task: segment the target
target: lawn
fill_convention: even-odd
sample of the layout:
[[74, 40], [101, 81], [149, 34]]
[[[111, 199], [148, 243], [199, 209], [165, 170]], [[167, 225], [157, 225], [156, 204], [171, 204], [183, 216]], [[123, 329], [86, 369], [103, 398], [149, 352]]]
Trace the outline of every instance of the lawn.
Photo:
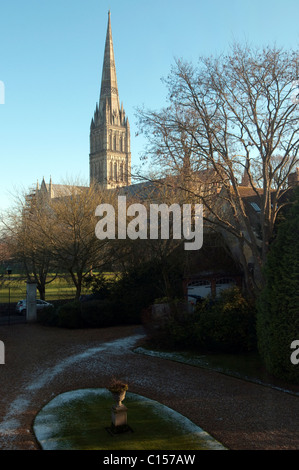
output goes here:
[[[15, 303], [22, 299], [26, 298], [26, 277], [18, 274], [14, 274], [10, 276], [10, 283], [6, 278], [0, 285], [0, 303], [9, 303], [9, 294], [10, 296], [10, 302]], [[63, 277], [58, 277], [46, 286], [46, 298], [45, 300], [50, 302], [54, 300], [67, 299], [74, 299], [76, 290], [72, 282]], [[83, 287], [82, 294], [86, 294], [90, 292], [87, 288]], [[37, 298], [39, 298], [39, 293], [37, 290]], [[49, 275], [50, 280], [53, 275]], [[112, 274], [106, 273], [107, 276]], [[9, 290], [9, 285], [10, 287], [10, 293]]]
[[257, 352], [232, 354], [226, 353], [220, 353], [198, 354], [193, 351], [168, 351], [151, 348], [150, 344], [143, 347], [137, 347], [134, 352], [158, 357], [183, 363], [198, 367], [209, 369], [245, 380], [285, 391], [299, 396], [298, 386], [294, 386], [279, 380], [267, 372]]
[[[75, 289], [71, 283], [66, 280], [62, 278], [56, 278], [53, 282], [47, 285], [46, 290], [46, 300], [51, 302], [53, 300], [57, 300], [67, 298], [74, 298], [75, 294]], [[13, 303], [17, 302], [22, 299], [26, 298], [26, 280], [22, 279], [17, 275], [14, 275], [10, 283], [10, 302]], [[9, 291], [8, 282], [6, 282], [0, 286], [0, 303], [9, 303]], [[37, 298], [39, 298], [39, 294], [37, 290]]]
[[105, 389], [81, 389], [60, 394], [46, 405], [35, 418], [34, 427], [35, 434], [43, 450], [173, 450], [221, 450], [225, 448], [199, 427], [177, 412], [157, 402], [133, 393], [127, 393], [124, 403], [128, 410], [128, 424], [132, 431], [112, 436], [107, 430], [111, 424], [111, 409], [113, 402], [111, 394]]

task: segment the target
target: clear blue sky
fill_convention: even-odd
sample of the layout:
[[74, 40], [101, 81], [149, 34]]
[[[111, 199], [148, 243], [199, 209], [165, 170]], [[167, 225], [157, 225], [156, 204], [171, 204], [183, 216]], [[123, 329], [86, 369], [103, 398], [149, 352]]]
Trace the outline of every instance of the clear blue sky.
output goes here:
[[0, 104], [0, 150], [1, 160], [0, 183], [0, 211], [10, 204], [12, 193], [41, 181], [43, 177], [48, 181], [51, 174], [54, 183], [60, 183], [67, 179], [79, 178], [88, 184], [89, 172], [89, 126], [99, 96], [104, 47], [108, 14], [110, 8], [119, 93], [131, 125], [131, 141], [132, 163], [137, 165], [143, 144], [140, 137], [135, 137], [136, 108], [142, 105], [156, 109], [165, 105], [166, 91], [160, 79], [167, 75], [175, 57], [181, 57], [195, 62], [200, 55], [218, 54], [228, 48], [232, 42], [246, 42], [261, 46], [270, 44], [290, 48], [297, 48], [299, 36], [299, 0], [183, 0], [12, 0], [0, 2], [0, 79], [5, 85], [5, 104]]

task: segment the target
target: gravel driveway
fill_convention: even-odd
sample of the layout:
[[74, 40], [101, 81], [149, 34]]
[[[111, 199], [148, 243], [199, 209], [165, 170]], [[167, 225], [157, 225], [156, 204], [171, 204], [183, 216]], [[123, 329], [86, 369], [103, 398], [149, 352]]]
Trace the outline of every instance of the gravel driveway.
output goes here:
[[184, 415], [207, 432], [226, 447], [233, 450], [299, 450], [299, 397], [292, 394], [251, 383], [215, 372], [154, 357], [134, 353], [132, 349], [144, 338], [142, 328], [138, 326], [130, 326], [102, 329], [70, 330], [44, 327], [36, 324], [17, 324], [8, 326], [0, 326], [0, 338], [5, 344], [5, 365], [0, 365], [1, 396], [0, 401], [0, 450], [38, 450], [39, 448], [32, 431], [33, 421], [40, 409], [57, 394], [74, 389], [96, 387], [104, 387], [112, 376], [119, 376], [128, 380], [130, 391], [158, 401]]

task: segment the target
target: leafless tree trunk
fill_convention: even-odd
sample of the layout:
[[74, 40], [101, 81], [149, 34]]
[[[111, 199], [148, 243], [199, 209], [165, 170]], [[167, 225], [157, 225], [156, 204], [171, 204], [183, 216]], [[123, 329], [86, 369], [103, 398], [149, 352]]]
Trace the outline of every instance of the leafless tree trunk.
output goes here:
[[50, 200], [47, 213], [48, 223], [41, 228], [45, 242], [51, 254], [51, 258], [59, 271], [67, 273], [76, 288], [76, 298], [77, 300], [80, 296], [84, 279], [91, 274], [93, 269], [101, 269], [108, 261], [110, 254], [108, 247], [109, 240], [99, 240], [95, 234], [95, 229], [97, 221], [95, 214], [96, 206], [102, 203], [109, 203], [115, 206], [115, 194], [102, 190], [96, 185], [81, 187], [78, 185], [68, 184], [66, 196]]

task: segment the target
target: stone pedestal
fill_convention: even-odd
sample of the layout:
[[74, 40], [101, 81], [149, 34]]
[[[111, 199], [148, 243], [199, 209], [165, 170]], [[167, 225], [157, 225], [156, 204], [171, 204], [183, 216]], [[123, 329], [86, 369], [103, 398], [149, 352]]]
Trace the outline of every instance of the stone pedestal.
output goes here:
[[116, 428], [120, 426], [126, 426], [127, 424], [127, 408], [126, 406], [122, 404], [123, 405], [114, 405], [112, 408], [111, 416], [112, 420], [112, 426]]
[[34, 282], [27, 282], [27, 286], [26, 307], [26, 318], [27, 322], [35, 322], [37, 319], [36, 297], [36, 283]]
[[111, 410], [111, 420], [112, 418], [111, 426], [105, 428], [109, 433], [112, 436], [116, 436], [120, 435], [124, 433], [133, 432], [133, 431], [127, 423], [127, 408], [125, 405], [121, 404], [119, 405], [114, 405]]

